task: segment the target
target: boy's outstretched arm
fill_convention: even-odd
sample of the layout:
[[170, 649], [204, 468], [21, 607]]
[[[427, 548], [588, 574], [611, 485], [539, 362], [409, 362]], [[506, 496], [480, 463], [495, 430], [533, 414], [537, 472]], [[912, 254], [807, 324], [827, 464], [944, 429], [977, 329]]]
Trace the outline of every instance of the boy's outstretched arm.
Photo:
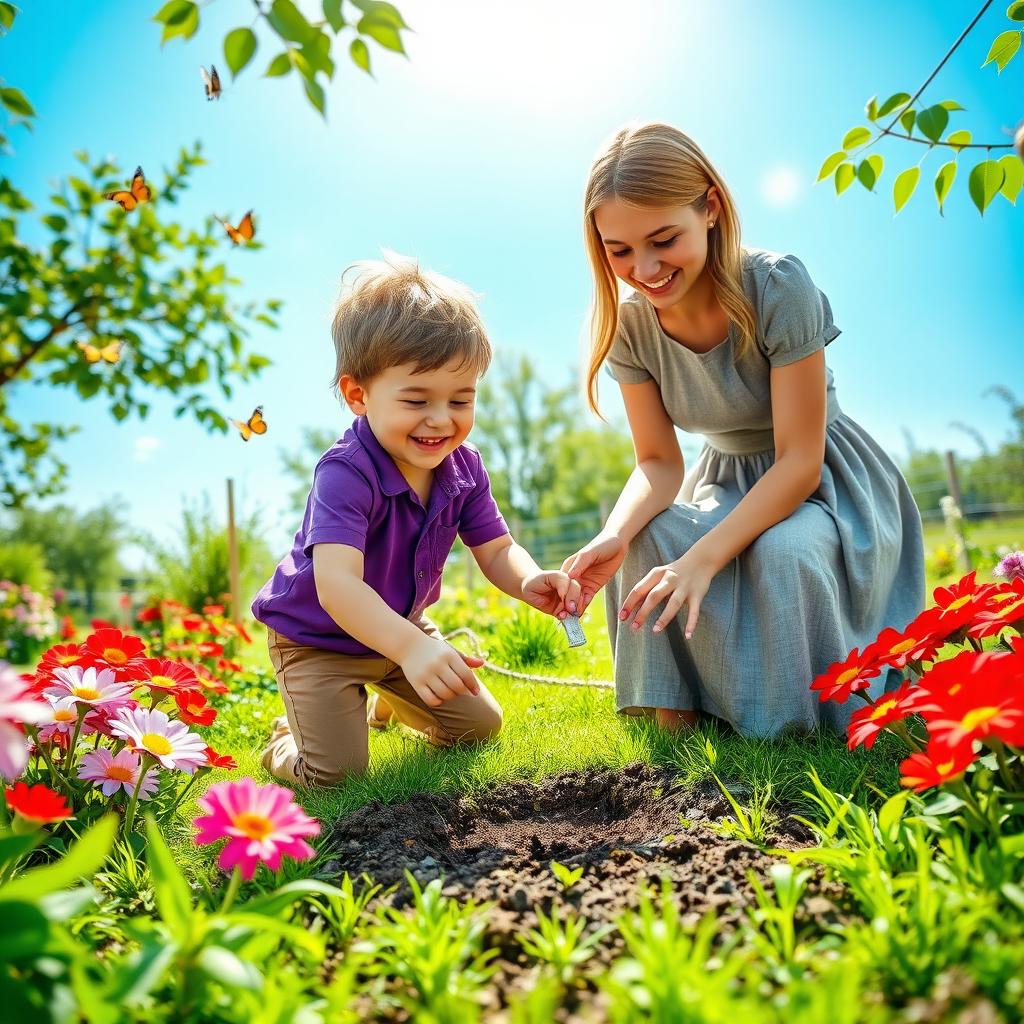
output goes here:
[[471, 669], [456, 648], [430, 636], [407, 619], [395, 612], [363, 578], [364, 566], [363, 552], [356, 548], [345, 544], [326, 543], [313, 546], [314, 578], [319, 602], [324, 609], [348, 635], [402, 667], [410, 684], [428, 706], [434, 707], [459, 694], [478, 694], [479, 685]]
[[580, 584], [562, 571], [542, 571], [530, 554], [513, 540], [509, 533], [470, 549], [485, 577], [500, 590], [548, 614], [561, 618], [576, 611], [580, 597]]

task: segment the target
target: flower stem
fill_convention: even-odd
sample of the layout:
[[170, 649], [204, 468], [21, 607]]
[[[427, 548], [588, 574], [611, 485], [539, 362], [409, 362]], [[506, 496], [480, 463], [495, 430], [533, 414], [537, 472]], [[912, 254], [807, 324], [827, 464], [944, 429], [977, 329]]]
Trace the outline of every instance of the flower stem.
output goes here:
[[207, 768], [198, 768], [190, 780], [181, 790], [178, 795], [165, 813], [165, 820], [170, 820], [173, 813], [182, 801], [185, 796], [199, 778], [201, 774], [211, 770]]
[[91, 709], [88, 705], [80, 704], [78, 707], [78, 717], [73, 735], [69, 745], [68, 751], [64, 761], [64, 766], [69, 782], [72, 776], [71, 771], [73, 764], [78, 740], [84, 719]]
[[233, 903], [239, 889], [241, 881], [241, 872], [239, 866], [235, 865], [232, 875], [227, 887], [220, 909], [221, 914], [227, 913]]
[[148, 761], [148, 755], [144, 755], [140, 764], [140, 772], [138, 780], [128, 805], [125, 817], [125, 829], [126, 835], [130, 833], [132, 829], [136, 807], [144, 779], [150, 769], [151, 765]]

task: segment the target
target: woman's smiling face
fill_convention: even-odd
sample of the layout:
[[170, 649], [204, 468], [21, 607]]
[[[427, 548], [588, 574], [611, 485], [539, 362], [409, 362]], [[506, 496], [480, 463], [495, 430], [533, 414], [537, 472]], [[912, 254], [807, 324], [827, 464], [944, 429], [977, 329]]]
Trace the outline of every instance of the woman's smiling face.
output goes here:
[[627, 204], [615, 197], [596, 208], [594, 217], [609, 263], [616, 276], [646, 296], [656, 308], [666, 309], [678, 303], [697, 279], [705, 266], [708, 248], [708, 231], [716, 218], [719, 206], [716, 193], [711, 189], [705, 210], [698, 212], [694, 206], [640, 207]]

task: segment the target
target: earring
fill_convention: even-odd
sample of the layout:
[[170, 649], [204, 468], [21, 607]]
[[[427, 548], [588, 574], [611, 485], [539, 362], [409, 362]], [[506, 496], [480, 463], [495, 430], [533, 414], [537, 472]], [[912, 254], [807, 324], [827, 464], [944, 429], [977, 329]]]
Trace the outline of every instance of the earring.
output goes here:
[[715, 225], [715, 223], [713, 220], [711, 223], [710, 221], [709, 228], [712, 229], [713, 229]]

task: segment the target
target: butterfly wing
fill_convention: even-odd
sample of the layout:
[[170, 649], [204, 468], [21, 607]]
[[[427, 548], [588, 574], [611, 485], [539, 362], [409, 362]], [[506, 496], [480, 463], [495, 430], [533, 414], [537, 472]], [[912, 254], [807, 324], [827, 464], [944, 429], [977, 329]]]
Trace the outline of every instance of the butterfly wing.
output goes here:
[[118, 363], [120, 356], [121, 342], [115, 341], [110, 343], [98, 350], [98, 356], [108, 363], [113, 364]]
[[100, 349], [88, 342], [80, 341], [77, 345], [83, 353], [88, 363], [92, 364], [97, 362], [101, 357]]
[[238, 233], [241, 239], [248, 241], [252, 240], [254, 236], [255, 230], [252, 213], [250, 209], [242, 219], [238, 227]]
[[252, 431], [248, 423], [232, 419], [229, 421], [239, 430], [242, 440], [247, 442], [252, 435]]
[[148, 185], [146, 184], [141, 166], [136, 168], [131, 185], [131, 191], [137, 202], [144, 202], [150, 200], [151, 196], [151, 191]]
[[135, 196], [131, 191], [120, 190], [104, 193], [104, 198], [116, 202], [126, 211], [132, 210], [137, 206], [138, 202]]
[[219, 75], [214, 65], [211, 65], [211, 72], [210, 76], [211, 80], [212, 98], [219, 99], [222, 89]]
[[212, 76], [208, 73], [204, 66], [200, 66], [200, 72], [204, 87], [205, 95], [208, 100], [212, 98], [213, 88]]
[[247, 424], [251, 431], [256, 434], [261, 435], [267, 433], [267, 425], [263, 417], [263, 406], [257, 406], [250, 417]]

